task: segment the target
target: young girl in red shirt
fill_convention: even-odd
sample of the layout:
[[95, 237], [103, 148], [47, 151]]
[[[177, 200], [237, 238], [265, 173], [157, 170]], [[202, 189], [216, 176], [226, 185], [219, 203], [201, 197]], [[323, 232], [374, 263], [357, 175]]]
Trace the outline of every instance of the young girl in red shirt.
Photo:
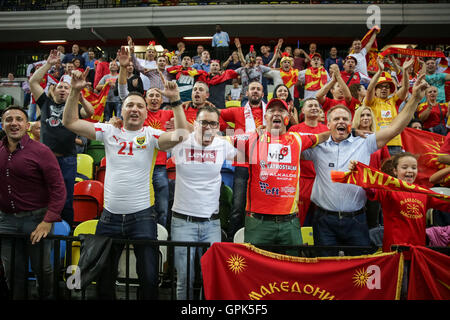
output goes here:
[[[426, 213], [429, 208], [433, 208], [448, 212], [450, 211], [450, 203], [442, 200], [418, 193], [401, 191], [394, 192], [381, 189], [366, 189], [366, 193], [369, 200], [375, 200], [380, 202], [382, 208], [384, 225], [383, 250], [385, 252], [391, 251], [391, 245], [426, 245]], [[418, 174], [418, 165], [416, 156], [408, 152], [404, 152], [395, 155], [384, 162], [380, 170], [384, 172], [408, 183], [413, 184]], [[355, 168], [357, 162], [351, 161], [350, 166], [350, 171]]]

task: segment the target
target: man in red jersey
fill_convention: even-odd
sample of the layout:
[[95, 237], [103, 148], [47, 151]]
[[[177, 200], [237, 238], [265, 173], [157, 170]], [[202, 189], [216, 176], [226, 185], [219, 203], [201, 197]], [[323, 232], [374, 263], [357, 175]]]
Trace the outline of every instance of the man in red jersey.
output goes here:
[[257, 245], [272, 244], [298, 245], [302, 244], [302, 240], [298, 215], [298, 207], [300, 167], [299, 163], [301, 152], [313, 146], [329, 137], [329, 133], [301, 135], [296, 132], [287, 132], [286, 127], [289, 117], [288, 105], [282, 99], [273, 99], [268, 103], [264, 118], [267, 127], [262, 134], [250, 133], [245, 145], [245, 152], [247, 156], [249, 169], [249, 178], [247, 194], [244, 241]]
[[[300, 165], [301, 169], [300, 176], [299, 212], [299, 217], [301, 226], [308, 225], [312, 225], [312, 218], [307, 214], [311, 202], [310, 197], [315, 177], [315, 170], [312, 161], [304, 160], [300, 160]], [[294, 132], [318, 134], [329, 130], [327, 126], [319, 122], [321, 108], [319, 103], [316, 98], [310, 98], [304, 101], [302, 109], [305, 119], [305, 121], [293, 126], [289, 130], [289, 132]]]
[[[226, 128], [225, 122], [230, 122], [235, 124], [234, 133], [235, 137], [255, 131], [255, 129], [262, 125], [264, 121], [263, 119], [265, 111], [265, 104], [262, 100], [264, 93], [262, 83], [255, 81], [249, 84], [247, 92], [248, 101], [244, 107], [229, 108], [221, 110], [220, 118], [222, 121], [220, 130], [223, 132]], [[233, 189], [233, 208], [230, 215], [229, 228], [226, 235], [231, 239], [235, 232], [245, 225], [243, 221], [246, 203], [247, 183], [249, 175], [248, 171], [248, 167], [245, 161], [239, 161], [232, 164], [235, 167]]]

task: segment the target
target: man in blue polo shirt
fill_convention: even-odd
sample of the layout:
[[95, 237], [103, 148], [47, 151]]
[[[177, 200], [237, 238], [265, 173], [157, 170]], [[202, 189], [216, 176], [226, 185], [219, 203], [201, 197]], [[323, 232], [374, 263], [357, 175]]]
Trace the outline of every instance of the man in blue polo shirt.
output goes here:
[[222, 62], [226, 61], [229, 56], [229, 43], [230, 41], [229, 36], [227, 32], [222, 31], [221, 25], [217, 24], [216, 27], [216, 32], [213, 37], [212, 42], [212, 46], [214, 50], [215, 59], [219, 60]]

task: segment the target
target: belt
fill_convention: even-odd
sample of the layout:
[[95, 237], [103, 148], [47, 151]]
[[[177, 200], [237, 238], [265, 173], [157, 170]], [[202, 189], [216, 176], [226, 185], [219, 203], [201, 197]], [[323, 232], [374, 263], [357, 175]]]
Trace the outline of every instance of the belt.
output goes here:
[[42, 209], [38, 209], [30, 211], [23, 211], [15, 213], [13, 213], [14, 216], [20, 218], [35, 215], [45, 213], [47, 210], [47, 208], [40, 208]]
[[365, 212], [365, 209], [363, 208], [357, 211], [350, 212], [346, 212], [338, 211], [340, 212], [334, 211], [330, 211], [319, 207], [324, 213], [338, 217], [340, 219], [344, 217], [351, 218], [356, 216]]
[[251, 212], [247, 212], [247, 216], [255, 218], [261, 220], [277, 222], [286, 222], [291, 220], [297, 217], [297, 213], [288, 214], [284, 215], [262, 214]]
[[214, 214], [209, 218], [204, 218], [191, 216], [182, 214], [172, 211], [172, 216], [177, 218], [185, 220], [189, 222], [204, 222], [211, 221], [219, 219], [219, 214]]

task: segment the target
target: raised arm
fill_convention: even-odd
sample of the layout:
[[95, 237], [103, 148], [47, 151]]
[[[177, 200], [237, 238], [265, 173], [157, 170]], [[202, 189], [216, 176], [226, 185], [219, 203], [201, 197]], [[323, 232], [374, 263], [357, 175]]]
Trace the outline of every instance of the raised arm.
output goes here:
[[[79, 100], [82, 106], [82, 108], [80, 112], [83, 119], [91, 118], [95, 111], [91, 103], [86, 99], [84, 97], [80, 91], [80, 98]], [[87, 67], [87, 70], [89, 70], [89, 67]]]
[[351, 100], [352, 102], [352, 97], [351, 92], [344, 80], [342, 78], [339, 68], [337, 64], [332, 64], [330, 67], [330, 71], [332, 70], [337, 82], [342, 90], [344, 97], [345, 101], [350, 104]]
[[280, 38], [274, 50], [274, 53], [272, 58], [268, 64], [268, 67], [271, 67], [275, 65], [278, 58], [281, 57], [281, 48], [283, 41], [284, 40]]
[[236, 47], [238, 51], [238, 55], [242, 66], [245, 66], [246, 62], [245, 58], [242, 51], [241, 44], [239, 38], [235, 38], [234, 42]]
[[127, 78], [127, 67], [130, 63], [130, 55], [128, 50], [126, 47], [122, 46], [120, 50], [118, 52], [118, 58], [120, 66], [119, 72], [118, 83], [118, 90], [119, 96], [121, 100], [124, 100], [127, 95], [128, 95]]
[[56, 50], [51, 50], [48, 58], [46, 63], [41, 67], [34, 72], [33, 76], [29, 79], [30, 90], [33, 96], [36, 100], [44, 93], [44, 89], [42, 88], [40, 84], [42, 80], [47, 73], [60, 59], [60, 52]]
[[[162, 94], [160, 95], [166, 96], [169, 100], [172, 106], [174, 117], [175, 130], [161, 134], [158, 140], [160, 150], [167, 150], [173, 147], [188, 137], [189, 133], [188, 127], [188, 123], [181, 103], [179, 91], [178, 87], [175, 81], [164, 81], [164, 85], [165, 87], [164, 92], [156, 88], [155, 89]], [[176, 105], [172, 104], [176, 103]]]
[[408, 94], [409, 86], [409, 76], [410, 70], [412, 67], [414, 63], [414, 58], [409, 58], [411, 59], [405, 61], [402, 67], [402, 75], [403, 73], [401, 88], [398, 90], [397, 95], [401, 100], [405, 100]]
[[365, 99], [365, 104], [369, 103], [374, 99], [375, 95], [375, 89], [378, 81], [384, 68], [384, 63], [382, 58], [378, 58], [377, 60], [378, 66], [378, 70], [372, 78], [368, 86]]
[[90, 122], [79, 119], [78, 112], [78, 103], [80, 95], [82, 89], [86, 87], [88, 83], [86, 81], [87, 74], [89, 70], [82, 72], [78, 70], [74, 70], [72, 73], [71, 88], [64, 110], [63, 115], [63, 125], [69, 130], [77, 134], [78, 135], [83, 136], [91, 140], [95, 140], [96, 137], [94, 124]]
[[428, 87], [428, 83], [424, 79], [426, 75], [421, 75], [418, 79], [414, 85], [412, 94], [410, 98], [403, 109], [393, 120], [390, 125], [376, 132], [376, 137], [377, 147], [380, 148], [382, 147], [393, 138], [402, 132], [412, 118], [421, 99], [424, 97], [426, 88]]
[[334, 72], [332, 72], [332, 77], [331, 81], [327, 82], [323, 87], [319, 89], [316, 94], [316, 98], [321, 105], [322, 105], [325, 103], [326, 99], [326, 97], [331, 88], [333, 87], [337, 80], [336, 76]]
[[371, 48], [376, 38], [378, 31], [379, 33], [380, 28], [378, 26], [374, 27], [377, 29], [372, 35], [371, 37], [364, 48], [366, 49], [366, 53], [367, 51], [368, 53]]

